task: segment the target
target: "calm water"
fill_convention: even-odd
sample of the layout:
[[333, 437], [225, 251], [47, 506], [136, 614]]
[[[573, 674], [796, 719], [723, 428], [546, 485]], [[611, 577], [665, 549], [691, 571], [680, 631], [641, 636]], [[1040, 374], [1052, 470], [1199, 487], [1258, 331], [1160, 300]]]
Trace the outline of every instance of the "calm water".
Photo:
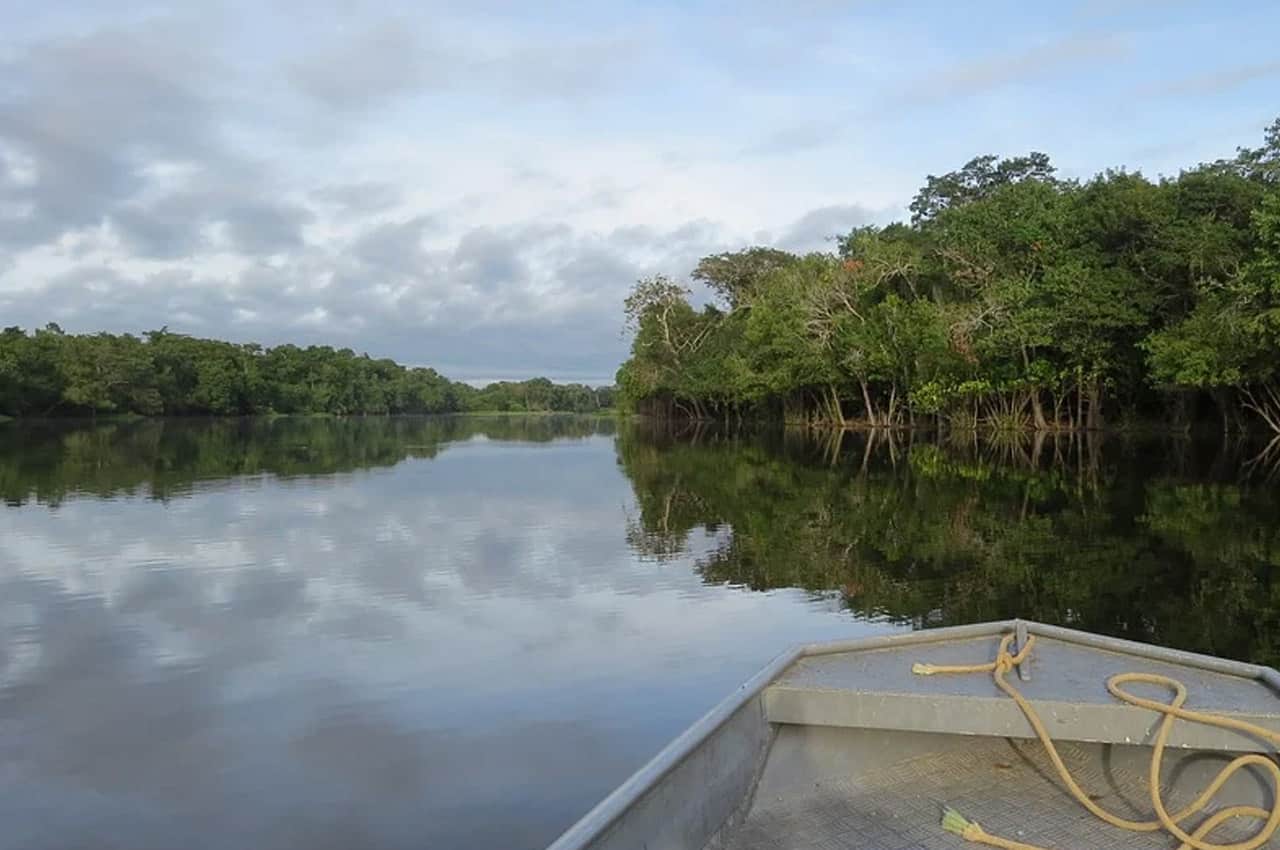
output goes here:
[[1018, 614], [1267, 663], [1280, 658], [1280, 498], [1250, 448], [1175, 440], [937, 445], [846, 436], [839, 445], [788, 434], [667, 433], [605, 420], [542, 418], [136, 423], [92, 427], [0, 425], [0, 792], [0, 848], [539, 848], [767, 660], [791, 643]]

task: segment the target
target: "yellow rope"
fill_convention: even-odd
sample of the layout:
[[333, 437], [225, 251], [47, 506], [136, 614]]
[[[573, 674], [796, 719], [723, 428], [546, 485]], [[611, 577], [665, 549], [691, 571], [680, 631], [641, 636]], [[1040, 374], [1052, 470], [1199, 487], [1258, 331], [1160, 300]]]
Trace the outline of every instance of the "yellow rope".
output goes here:
[[[1180, 681], [1162, 675], [1142, 673], [1121, 673], [1108, 678], [1107, 690], [1124, 702], [1164, 715], [1154, 743], [1149, 772], [1150, 793], [1157, 820], [1135, 821], [1119, 817], [1098, 806], [1078, 785], [1057, 750], [1047, 730], [1028, 700], [1004, 676], [1028, 657], [1036, 638], [1032, 635], [1014, 656], [1008, 650], [1014, 636], [1010, 633], [1002, 638], [995, 661], [983, 664], [948, 666], [914, 664], [912, 670], [919, 675], [990, 672], [996, 685], [1016, 702], [1042, 743], [1061, 780], [1075, 799], [1095, 816], [1116, 827], [1137, 832], [1165, 831], [1182, 842], [1178, 850], [1250, 850], [1265, 844], [1280, 825], [1280, 769], [1273, 760], [1259, 754], [1244, 754], [1226, 765], [1193, 803], [1170, 815], [1161, 796], [1160, 779], [1162, 759], [1172, 725], [1178, 719], [1236, 731], [1279, 745], [1280, 734], [1256, 725], [1228, 717], [1184, 708], [1188, 690]], [[1210, 816], [1189, 834], [1178, 824], [1201, 812], [1233, 774], [1249, 765], [1257, 765], [1272, 773], [1274, 801], [1271, 810], [1241, 805], [1227, 807]], [[991, 835], [950, 808], [944, 813], [943, 826], [968, 840], [1007, 850], [1040, 850], [1044, 848]], [[1245, 841], [1220, 845], [1204, 839], [1206, 835], [1223, 822], [1240, 816], [1266, 821], [1257, 833]], [[1172, 702], [1164, 703], [1130, 694], [1120, 686], [1134, 681], [1165, 686], [1175, 694]]]

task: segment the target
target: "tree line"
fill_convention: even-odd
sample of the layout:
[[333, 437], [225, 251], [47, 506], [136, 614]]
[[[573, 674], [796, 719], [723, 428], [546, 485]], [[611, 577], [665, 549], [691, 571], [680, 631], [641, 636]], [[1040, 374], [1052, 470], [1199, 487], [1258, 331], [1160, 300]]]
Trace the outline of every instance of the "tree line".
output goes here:
[[577, 384], [556, 384], [543, 377], [521, 382], [497, 382], [481, 388], [449, 380], [430, 368], [406, 367], [388, 359], [375, 359], [345, 348], [285, 345], [273, 347], [198, 338], [163, 329], [142, 334], [71, 334], [52, 324], [30, 333], [13, 326], [0, 332], [0, 415], [14, 417], [93, 416], [101, 414], [133, 414], [151, 416], [290, 414], [427, 414], [475, 411], [544, 411], [595, 412], [613, 406], [613, 390]]
[[688, 287], [662, 274], [638, 281], [624, 305], [633, 343], [616, 381], [625, 406], [654, 416], [706, 420], [769, 418], [818, 426], [929, 427], [966, 430], [1080, 430], [1153, 419], [1182, 428], [1206, 419], [1229, 431], [1261, 425], [1280, 435], [1280, 126], [1279, 119], [1266, 130], [1263, 145], [1156, 180], [1118, 168], [1086, 180], [1062, 179], [1042, 152], [1007, 159], [980, 155], [952, 173], [929, 177], [910, 205], [911, 221], [857, 228], [835, 240], [835, 251], [798, 256], [765, 246], [706, 257], [690, 273], [714, 295], [708, 304], [696, 307]]

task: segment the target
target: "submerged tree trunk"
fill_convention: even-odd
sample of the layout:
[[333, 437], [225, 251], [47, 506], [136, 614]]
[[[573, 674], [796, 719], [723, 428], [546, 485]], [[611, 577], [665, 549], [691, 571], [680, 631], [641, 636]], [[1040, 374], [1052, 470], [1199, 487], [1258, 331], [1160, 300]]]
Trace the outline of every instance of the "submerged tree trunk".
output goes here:
[[1211, 397], [1218, 409], [1221, 417], [1222, 425], [1222, 432], [1224, 436], [1230, 433], [1230, 406], [1227, 393], [1224, 389], [1219, 388], [1215, 388], [1210, 391]]
[[860, 470], [860, 474], [866, 473], [876, 440], [877, 431], [873, 430], [867, 433]]
[[1190, 411], [1190, 404], [1191, 400], [1188, 393], [1180, 390], [1175, 390], [1169, 402], [1171, 423], [1175, 429], [1185, 432], [1190, 431], [1192, 418]]
[[1032, 467], [1037, 469], [1040, 467], [1046, 433], [1045, 431], [1037, 431], [1033, 438], [1032, 450], [1030, 460]]
[[1252, 411], [1262, 418], [1265, 423], [1274, 432], [1280, 435], [1280, 387], [1269, 384], [1263, 384], [1255, 388], [1245, 387], [1241, 389], [1244, 408]]

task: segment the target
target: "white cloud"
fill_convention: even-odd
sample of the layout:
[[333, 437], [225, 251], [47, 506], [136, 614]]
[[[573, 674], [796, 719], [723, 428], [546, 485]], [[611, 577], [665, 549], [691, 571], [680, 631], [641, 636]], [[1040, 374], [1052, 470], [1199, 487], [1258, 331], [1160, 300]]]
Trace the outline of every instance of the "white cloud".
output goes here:
[[1100, 60], [1115, 60], [1129, 52], [1124, 39], [1110, 33], [1071, 35], [1023, 48], [948, 65], [917, 78], [902, 90], [901, 97], [913, 105], [923, 105], [985, 92], [1011, 85], [1028, 83], [1043, 75], [1058, 71], [1087, 67]]
[[1213, 95], [1244, 85], [1280, 75], [1280, 60], [1216, 69], [1142, 87], [1138, 91], [1139, 96], [1157, 96], [1180, 97]]
[[[905, 11], [819, 2], [779, 13], [771, 7], [619, 10], [605, 4], [568, 16], [460, 4], [388, 9], [376, 2], [342, 10], [225, 2], [163, 14], [110, 15], [90, 2], [69, 3], [63, 14], [35, 14], [0, 36], [0, 305], [9, 323], [136, 331], [157, 326], [264, 341], [332, 342], [471, 375], [530, 369], [560, 374], [610, 375], [626, 348], [618, 333], [621, 298], [638, 274], [686, 274], [702, 253], [739, 248], [765, 238], [795, 250], [819, 249], [849, 226], [890, 217], [910, 199], [923, 175], [1005, 142], [1057, 132], [1077, 140], [1064, 171], [1085, 173], [1115, 163], [1105, 151], [1141, 149], [1113, 132], [1116, 103], [1105, 103], [1094, 116], [1109, 132], [1090, 132], [1084, 108], [1058, 109], [1052, 97], [1089, 68], [1156, 47], [1129, 31], [1045, 37], [1017, 16], [986, 26], [952, 9], [931, 30]], [[1174, 83], [1199, 92], [1229, 93], [1272, 72], [1274, 62], [1242, 53], [1233, 69]], [[736, 21], [744, 40], [724, 39]], [[1078, 30], [1069, 13], [1058, 33]]]

